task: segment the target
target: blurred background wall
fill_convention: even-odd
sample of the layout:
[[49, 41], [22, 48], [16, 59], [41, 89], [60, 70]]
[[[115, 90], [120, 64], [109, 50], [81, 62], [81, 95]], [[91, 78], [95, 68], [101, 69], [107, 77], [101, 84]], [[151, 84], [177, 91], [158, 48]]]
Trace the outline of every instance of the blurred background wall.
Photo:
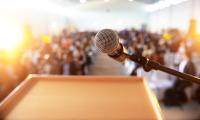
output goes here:
[[[189, 0], [184, 2], [183, 2], [179, 4], [170, 6], [169, 7], [154, 11], [150, 12], [149, 19], [149, 25], [151, 29], [151, 30], [158, 31], [163, 29], [172, 28], [178, 28], [184, 31], [187, 31], [188, 27], [189, 27], [190, 19], [195, 19], [199, 22], [198, 23], [200, 22], [200, 17], [198, 13], [200, 12], [200, 8], [199, 7], [200, 1], [198, 0]], [[200, 31], [200, 25], [198, 25], [197, 30]], [[175, 3], [176, 0], [174, 0]]]
[[[50, 34], [56, 32], [60, 30], [65, 26], [70, 26], [74, 28], [78, 28], [80, 30], [94, 30], [101, 29], [107, 27], [120, 30], [121, 29], [134, 27], [135, 28], [141, 28], [142, 25], [146, 25], [149, 30], [156, 31], [160, 31], [164, 29], [171, 28], [178, 28], [185, 32], [186, 32], [188, 28], [190, 23], [190, 19], [195, 19], [200, 23], [200, 16], [198, 16], [200, 9], [198, 6], [200, 2], [199, 0], [175, 0], [177, 1], [169, 0], [163, 5], [156, 2], [149, 3], [142, 0], [127, 1], [125, 2], [121, 0], [115, 0], [106, 2], [102, 0], [90, 0], [86, 2], [83, 0], [81, 4], [79, 0], [66, 0], [68, 1], [60, 0], [45, 0], [41, 1], [37, 0], [33, 1], [27, 0], [21, 0], [13, 1], [9, 0], [0, 4], [0, 15], [5, 17], [5, 16], [9, 19], [13, 19], [17, 20], [19, 24], [26, 23], [31, 25], [33, 30], [33, 34], [36, 36], [42, 33], [46, 34]], [[200, 25], [196, 24], [198, 25], [198, 31], [200, 31]], [[147, 7], [152, 6], [149, 8]]]

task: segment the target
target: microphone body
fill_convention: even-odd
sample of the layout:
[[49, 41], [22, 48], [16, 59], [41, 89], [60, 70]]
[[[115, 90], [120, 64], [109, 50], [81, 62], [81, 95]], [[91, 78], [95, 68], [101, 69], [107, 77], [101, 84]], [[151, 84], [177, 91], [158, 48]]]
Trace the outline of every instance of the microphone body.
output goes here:
[[123, 44], [119, 44], [118, 50], [117, 48], [114, 52], [113, 50], [113, 53], [107, 55], [110, 57], [118, 61], [119, 62], [124, 62], [126, 58], [127, 58], [125, 54], [122, 53], [124, 53], [124, 49], [122, 45]]
[[120, 62], [124, 62], [126, 58], [126, 56], [122, 53], [124, 53], [124, 49], [122, 45], [122, 44], [119, 43], [119, 38], [116, 32], [110, 29], [104, 29], [102, 30], [96, 34], [95, 39], [95, 44], [98, 50], [104, 53], [107, 53], [109, 57], [110, 57]]
[[124, 62], [126, 58], [127, 59], [131, 60], [139, 64], [143, 67], [146, 72], [148, 72], [153, 69], [155, 70], [159, 70], [167, 73], [184, 79], [185, 80], [196, 83], [200, 84], [200, 78], [184, 73], [182, 73], [178, 71], [172, 69], [162, 65], [160, 63], [150, 60], [149, 59], [137, 54], [130, 55], [124, 52], [124, 50], [122, 44], [119, 43], [119, 38], [116, 32], [110, 29], [104, 29], [102, 30], [96, 34], [95, 39], [95, 44], [98, 50], [102, 52], [107, 54], [112, 58], [120, 62]]

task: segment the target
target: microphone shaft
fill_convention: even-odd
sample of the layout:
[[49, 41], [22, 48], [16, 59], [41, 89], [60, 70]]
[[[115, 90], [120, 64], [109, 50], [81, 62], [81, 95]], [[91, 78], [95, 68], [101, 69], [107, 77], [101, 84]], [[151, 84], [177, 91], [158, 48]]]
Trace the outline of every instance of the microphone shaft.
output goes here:
[[123, 53], [126, 57], [127, 58], [141, 65], [141, 67], [142, 65], [144, 69], [147, 73], [148, 72], [153, 69], [155, 70], [159, 70], [169, 74], [173, 75], [177, 77], [179, 77], [187, 81], [193, 82], [199, 84], [200, 84], [200, 78], [193, 76], [189, 74], [183, 73], [167, 67], [163, 65], [160, 64], [160, 63], [147, 59], [149, 58], [142, 57], [144, 56], [133, 54], [135, 55], [131, 55], [124, 53]]

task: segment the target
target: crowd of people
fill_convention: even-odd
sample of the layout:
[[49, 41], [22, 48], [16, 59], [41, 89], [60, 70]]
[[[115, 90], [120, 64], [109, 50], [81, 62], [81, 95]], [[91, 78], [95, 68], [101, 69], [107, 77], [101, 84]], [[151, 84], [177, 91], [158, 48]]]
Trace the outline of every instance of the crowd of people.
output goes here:
[[[96, 51], [93, 40], [96, 32], [69, 32], [66, 28], [58, 35], [48, 36], [44, 36], [40, 39], [36, 40], [27, 47], [23, 48], [15, 59], [11, 57], [1, 54], [0, 59], [1, 60], [0, 67], [0, 101], [4, 98], [21, 82], [30, 74], [41, 74], [72, 75], [86, 75], [90, 73], [90, 67], [95, 59]], [[135, 54], [143, 56], [167, 66], [182, 72], [197, 76], [200, 72], [198, 69], [200, 66], [198, 66], [199, 58], [199, 52], [196, 42], [199, 41], [192, 38], [188, 38], [177, 29], [170, 29], [161, 33], [154, 33], [144, 30], [128, 29], [130, 30], [123, 30], [118, 32], [120, 37], [120, 41], [127, 50], [129, 54]], [[130, 61], [126, 61], [124, 66], [128, 66], [127, 69], [129, 75], [145, 76], [149, 81], [153, 80], [153, 81], [157, 80], [154, 85], [159, 85], [159, 82], [167, 80], [170, 81], [163, 87], [167, 86], [164, 92], [162, 97], [162, 101], [167, 105], [180, 105], [192, 99], [195, 99], [200, 102], [200, 97], [199, 93], [200, 89], [197, 85], [193, 84], [194, 83], [184, 81], [170, 75], [164, 74], [159, 72], [151, 71], [149, 76], [142, 68], [143, 67], [139, 65]], [[163, 88], [162, 84], [160, 88]], [[158, 86], [158, 92], [160, 90]]]
[[5, 56], [1, 56], [0, 71], [0, 101], [9, 93], [21, 82], [30, 74], [45, 74], [68, 75], [85, 75], [89, 74], [90, 66], [93, 62], [95, 58], [96, 49], [93, 44], [93, 40], [95, 33], [91, 32], [70, 32], [66, 29], [64, 29], [61, 34], [57, 35], [49, 36], [43, 36], [38, 40], [34, 40], [34, 42], [30, 43], [29, 47], [23, 48], [17, 58], [13, 59], [9, 57]]
[[[138, 30], [133, 29], [129, 30], [125, 30], [118, 32], [121, 39], [121, 43], [127, 48], [129, 54], [135, 54], [143, 56], [155, 61], [159, 62], [161, 64], [176, 70], [182, 72], [196, 76], [198, 76], [199, 72], [198, 69], [200, 66], [198, 66], [199, 61], [199, 53], [196, 46], [197, 39], [191, 38], [187, 35], [183, 34], [177, 29], [171, 29], [164, 31], [160, 34], [156, 33], [152, 33], [148, 31], [144, 30]], [[132, 62], [128, 61], [129, 62], [124, 62], [128, 69], [130, 75], [136, 75], [146, 77], [149, 82], [151, 86], [155, 88], [157, 92], [161, 92], [164, 88], [165, 89], [159, 97], [160, 100], [164, 102], [164, 104], [169, 105], [181, 105], [191, 100], [196, 100], [200, 103], [199, 98], [200, 94], [196, 91], [199, 91], [198, 85], [192, 83], [170, 75], [157, 71], [150, 71], [149, 73], [145, 72], [141, 66]]]

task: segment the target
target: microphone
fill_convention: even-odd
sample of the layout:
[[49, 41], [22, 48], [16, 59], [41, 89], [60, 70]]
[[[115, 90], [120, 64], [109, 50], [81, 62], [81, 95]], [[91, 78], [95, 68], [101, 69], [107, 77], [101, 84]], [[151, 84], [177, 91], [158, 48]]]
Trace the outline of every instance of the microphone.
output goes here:
[[122, 44], [119, 43], [119, 38], [118, 33], [110, 29], [103, 29], [97, 33], [94, 39], [95, 41], [95, 45], [99, 51], [107, 54], [112, 58], [120, 62], [124, 62], [126, 58], [135, 62], [141, 65], [146, 72], [148, 72], [153, 69], [155, 70], [159, 70], [167, 73], [184, 79], [185, 80], [196, 83], [200, 84], [200, 78], [193, 76], [189, 74], [183, 73], [180, 72], [162, 65], [159, 63], [155, 61], [153, 61], [140, 55], [141, 54], [136, 54], [130, 55], [124, 52], [124, 48], [123, 48]]
[[109, 56], [114, 59], [120, 62], [124, 62], [126, 58], [126, 56], [122, 53], [124, 53], [124, 49], [122, 45], [122, 44], [119, 43], [119, 37], [117, 33], [117, 32], [114, 31], [110, 29], [104, 29], [102, 30], [96, 34], [95, 39], [94, 37], [95, 43], [95, 44], [97, 48], [100, 52], [107, 53], [108, 55]]

